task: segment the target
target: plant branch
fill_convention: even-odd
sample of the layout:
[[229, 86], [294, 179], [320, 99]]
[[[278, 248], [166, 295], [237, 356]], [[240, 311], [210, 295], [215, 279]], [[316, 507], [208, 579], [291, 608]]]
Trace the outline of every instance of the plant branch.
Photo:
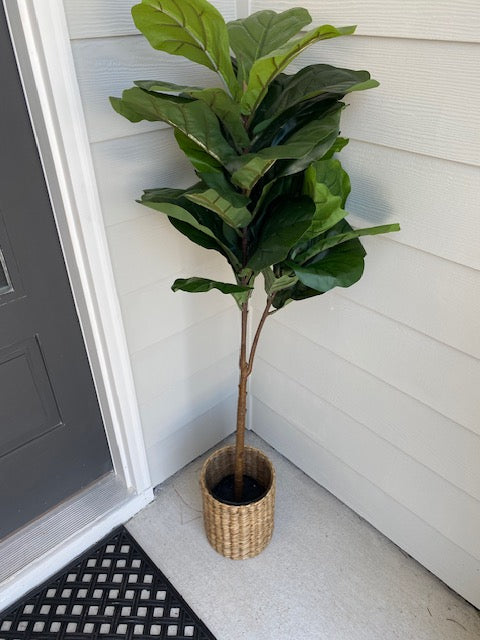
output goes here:
[[263, 327], [267, 318], [270, 314], [270, 308], [272, 304], [275, 294], [274, 294], [267, 297], [266, 305], [261, 318], [258, 325], [251, 347], [250, 354], [247, 367], [247, 377], [251, 374], [253, 367], [253, 363], [259, 340]]

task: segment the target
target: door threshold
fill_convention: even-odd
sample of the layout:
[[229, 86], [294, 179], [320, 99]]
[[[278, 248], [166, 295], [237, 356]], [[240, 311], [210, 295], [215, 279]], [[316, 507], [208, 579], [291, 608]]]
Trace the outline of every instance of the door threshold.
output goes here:
[[20, 530], [5, 538], [0, 544], [0, 610], [9, 606], [19, 598], [62, 568], [66, 564], [116, 527], [125, 522], [153, 499], [153, 490], [148, 490], [139, 495], [128, 490], [120, 478], [112, 472], [59, 506]]

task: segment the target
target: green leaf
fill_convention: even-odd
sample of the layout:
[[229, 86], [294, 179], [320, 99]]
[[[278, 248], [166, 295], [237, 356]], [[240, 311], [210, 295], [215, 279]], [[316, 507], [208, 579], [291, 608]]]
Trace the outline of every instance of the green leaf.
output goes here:
[[177, 95], [184, 93], [190, 94], [193, 91], [203, 91], [204, 87], [183, 85], [180, 85], [166, 81], [148, 80], [138, 80], [133, 82], [136, 86], [147, 91], [158, 93], [171, 93]]
[[228, 34], [226, 25], [220, 12], [206, 0], [143, 0], [132, 8], [132, 15], [136, 26], [145, 36], [153, 48], [175, 55], [180, 55], [215, 71], [221, 75], [233, 96], [239, 96], [239, 89], [230, 58]]
[[[248, 198], [243, 198], [244, 202], [244, 206], [237, 207], [228, 199], [229, 193], [221, 194], [214, 189], [207, 189], [206, 191], [188, 194], [186, 197], [193, 202], [198, 204], [212, 211], [218, 215], [231, 227], [237, 229], [244, 227], [251, 221], [251, 213], [245, 205], [249, 202]], [[240, 195], [233, 192], [235, 196]]]
[[178, 129], [174, 129], [174, 135], [178, 145], [185, 154], [195, 169], [200, 173], [215, 172], [222, 172], [222, 165], [201, 147]]
[[212, 236], [202, 232], [189, 224], [169, 216], [169, 223], [178, 231], [192, 242], [206, 249], [216, 251], [222, 255], [231, 263], [227, 256], [218, 243]]
[[313, 164], [305, 170], [304, 176], [303, 193], [308, 196], [315, 202], [316, 210], [310, 226], [301, 240], [305, 242], [315, 238], [335, 225], [347, 215], [343, 206], [350, 189], [350, 182], [348, 176], [341, 166], [340, 162], [336, 160], [320, 161]]
[[286, 274], [279, 277], [276, 277], [272, 269], [270, 267], [262, 270], [262, 275], [264, 276], [265, 286], [265, 290], [268, 295], [277, 294], [278, 292], [290, 287], [298, 282], [298, 278], [294, 275], [290, 275]]
[[328, 291], [335, 287], [349, 287], [360, 279], [363, 273], [365, 250], [358, 239], [353, 239], [332, 248], [327, 251], [325, 256], [320, 258], [314, 264], [302, 265], [292, 261], [285, 263], [290, 267], [305, 286], [321, 293]]
[[210, 108], [221, 121], [232, 137], [234, 141], [240, 149], [246, 147], [250, 144], [250, 140], [242, 121], [242, 116], [239, 103], [234, 100], [223, 89], [215, 87], [211, 88], [193, 87], [158, 81], [135, 81], [134, 85], [151, 92], [182, 94], [201, 101], [208, 105]]
[[315, 180], [317, 184], [324, 184], [332, 194], [341, 198], [341, 207], [344, 207], [349, 194], [351, 190], [351, 185], [349, 176], [343, 168], [339, 160], [333, 159], [321, 159], [313, 164], [313, 170], [315, 174]]
[[318, 254], [326, 250], [349, 241], [355, 238], [366, 236], [382, 234], [399, 231], [401, 226], [394, 224], [377, 226], [373, 227], [352, 230], [341, 234], [331, 235], [317, 239], [306, 251], [296, 255], [295, 260], [298, 263], [303, 264], [312, 259]]
[[321, 158], [326, 160], [328, 159], [332, 159], [334, 155], [339, 152], [348, 145], [349, 139], [341, 137], [338, 137], [335, 142], [326, 154]]
[[273, 306], [277, 311], [293, 301], [298, 301], [308, 299], [312, 297], [322, 295], [320, 292], [305, 286], [302, 282], [297, 281], [292, 287], [283, 290], [277, 293], [273, 300]]
[[[206, 224], [186, 208], [175, 203], [175, 200], [180, 201], [184, 192], [179, 190], [165, 189], [157, 189], [153, 190], [147, 190], [142, 198], [141, 203], [157, 211], [165, 214], [171, 219], [177, 220], [186, 224], [212, 239], [218, 245], [218, 250], [225, 255], [231, 264], [236, 269], [240, 269], [241, 265], [240, 260], [218, 231], [216, 233], [212, 230], [211, 226]], [[189, 237], [188, 230], [181, 227], [183, 233]], [[200, 236], [194, 235], [199, 238], [204, 242], [204, 239]], [[205, 245], [197, 241], [197, 244]], [[214, 248], [210, 246], [206, 248]]]
[[[299, 157], [290, 161], [282, 163], [277, 169], [277, 175], [282, 176], [286, 176], [304, 171], [311, 164], [324, 156], [335, 142], [339, 130], [341, 110], [344, 106], [343, 103], [337, 103], [330, 115], [321, 117], [316, 121], [310, 123], [297, 133], [304, 138], [306, 146], [310, 146], [310, 151]], [[308, 144], [308, 135], [310, 132], [312, 136], [317, 136]]]
[[266, 148], [257, 152], [256, 155], [262, 158], [269, 159], [301, 159], [315, 151], [315, 153], [319, 158], [329, 149], [338, 134], [340, 115], [340, 111], [342, 107], [340, 102], [335, 111], [326, 116], [322, 114], [318, 119], [314, 119], [290, 136], [286, 141], [279, 145]]
[[284, 159], [291, 159], [295, 162], [286, 163], [278, 173], [281, 177], [301, 171], [328, 151], [338, 135], [340, 115], [340, 109], [344, 106], [340, 103], [328, 116], [323, 114], [317, 119], [313, 120], [291, 135], [284, 143], [277, 146], [268, 147], [232, 160], [227, 167], [230, 171], [234, 169], [232, 176], [232, 182], [237, 185], [250, 191], [262, 176], [269, 170], [276, 160]]
[[240, 306], [248, 301], [254, 287], [249, 286], [239, 285], [221, 282], [199, 277], [193, 277], [186, 279], [176, 279], [171, 288], [174, 291], [180, 290], [193, 293], [206, 292], [214, 289], [218, 290], [222, 293], [232, 295]]
[[339, 103], [328, 115], [323, 114], [317, 119], [311, 121], [294, 133], [282, 144], [261, 149], [254, 153], [248, 154], [235, 158], [228, 164], [227, 169], [232, 172], [232, 182], [241, 188], [251, 191], [260, 178], [270, 169], [276, 160], [285, 159], [292, 159], [296, 162], [287, 163], [277, 174], [281, 176], [286, 176], [300, 171], [323, 155], [333, 144], [338, 134], [340, 115], [340, 111], [343, 105]]
[[287, 197], [277, 200], [267, 213], [267, 217], [260, 230], [257, 246], [246, 266], [256, 271], [260, 271], [272, 265], [282, 261], [286, 258], [290, 250], [302, 236], [310, 224], [315, 210], [314, 204], [310, 198], [302, 196], [297, 198]]
[[112, 106], [115, 111], [127, 119], [131, 122], [136, 123], [141, 121], [145, 119], [143, 115], [138, 112], [138, 111], [127, 104], [122, 98], [114, 97], [110, 97], [109, 99]]
[[272, 120], [283, 112], [303, 102], [317, 98], [324, 100], [332, 97], [339, 99], [351, 92], [377, 87], [380, 83], [370, 78], [368, 71], [355, 71], [347, 69], [339, 68], [324, 64], [316, 64], [305, 67], [295, 74], [286, 78], [282, 84], [282, 91], [278, 94], [269, 108], [268, 117]]
[[337, 28], [330, 25], [322, 25], [308, 32], [303, 36], [291, 40], [266, 56], [258, 59], [253, 65], [249, 77], [247, 88], [241, 99], [242, 113], [248, 115], [255, 111], [267, 92], [269, 84], [301, 53], [309, 46], [321, 40], [352, 34], [356, 30], [353, 26]]
[[250, 145], [250, 140], [242, 121], [242, 116], [239, 103], [234, 101], [226, 92], [219, 88], [207, 88], [199, 91], [190, 91], [189, 95], [207, 104], [210, 108], [220, 120], [230, 134], [236, 145], [240, 150]]
[[[115, 99], [111, 100], [113, 108], [132, 121], [138, 121], [142, 119], [153, 121], [164, 121], [179, 130], [186, 136], [221, 164], [227, 164], [236, 153], [222, 135], [218, 119], [207, 105], [197, 100], [192, 100], [148, 92], [138, 87], [134, 87], [123, 92], [121, 100]], [[132, 113], [137, 114], [135, 120], [128, 116]]]
[[241, 158], [241, 163], [239, 168], [233, 171], [231, 178], [232, 183], [249, 192], [250, 192], [258, 181], [271, 167], [275, 161], [274, 159], [266, 159], [253, 154], [247, 154]]
[[227, 25], [229, 38], [231, 47], [235, 54], [239, 70], [239, 78], [241, 85], [247, 80], [252, 66], [255, 61], [273, 51], [286, 42], [312, 21], [307, 9], [293, 8], [280, 13], [269, 10], [260, 11], [253, 14], [248, 17], [229, 22]]

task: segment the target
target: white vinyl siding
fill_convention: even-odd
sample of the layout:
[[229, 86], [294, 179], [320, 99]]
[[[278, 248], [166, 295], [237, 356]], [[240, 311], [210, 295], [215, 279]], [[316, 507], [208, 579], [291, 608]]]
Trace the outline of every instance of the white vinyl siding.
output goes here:
[[[354, 187], [348, 205], [355, 227], [400, 221], [402, 232], [364, 240], [368, 252], [364, 278], [351, 289], [338, 289], [316, 299], [290, 305], [269, 320], [262, 337], [251, 388], [253, 399], [250, 415], [254, 429], [280, 451], [475, 605], [480, 606], [480, 328], [480, 113], [477, 107], [480, 96], [480, 14], [476, 0], [367, 1], [334, 0], [215, 0], [227, 20], [251, 11], [307, 6], [315, 24], [358, 25], [357, 36], [319, 43], [302, 55], [289, 71], [317, 62], [368, 70], [382, 85], [377, 89], [347, 96], [341, 132], [351, 140], [341, 157]], [[129, 348], [153, 482], [158, 483], [234, 429], [239, 314], [230, 299], [216, 292], [196, 297], [169, 291], [174, 278], [187, 276], [230, 277], [221, 256], [201, 250], [184, 239], [161, 216], [135, 203], [143, 188], [158, 186], [185, 187], [195, 179], [191, 168], [179, 150], [169, 129], [161, 123], [130, 123], [113, 112], [107, 96], [118, 95], [136, 79], [162, 79], [187, 84], [211, 84], [213, 77], [208, 70], [152, 49], [134, 28], [129, 11], [133, 0], [64, 0], [106, 229]], [[256, 299], [255, 314], [262, 312]]]
[[262, 339], [253, 384], [253, 428], [285, 455], [473, 603], [480, 607], [480, 407], [478, 396], [480, 377], [480, 115], [476, 106], [480, 98], [479, 5], [473, 0], [458, 2], [330, 1], [252, 0], [252, 11], [264, 9], [283, 10], [299, 4], [309, 8], [316, 24], [358, 25], [357, 36], [324, 41], [309, 49], [290, 69], [319, 62], [369, 71], [382, 84], [377, 89], [347, 96], [341, 132], [351, 140], [341, 155], [352, 181], [352, 194], [347, 204], [354, 227], [400, 221], [402, 232], [364, 240], [367, 254], [364, 278], [350, 289], [338, 289], [314, 300], [294, 303], [271, 318]]
[[[156, 485], [231, 432], [234, 427], [237, 352], [238, 314], [231, 298], [216, 292], [197, 296], [171, 291], [170, 287], [175, 278], [196, 275], [219, 278], [230, 278], [223, 259], [213, 252], [206, 252], [182, 237], [163, 216], [136, 203], [143, 189], [159, 186], [185, 187], [196, 181], [191, 167], [175, 143], [171, 130], [162, 123], [131, 123], [114, 112], [108, 101], [109, 96], [118, 96], [137, 79], [159, 79], [185, 84], [211, 84], [215, 74], [180, 57], [153, 50], [134, 25], [130, 13], [132, 0], [64, 0], [78, 82], [82, 99], [101, 204], [132, 365], [152, 481]], [[216, 0], [215, 4], [227, 19], [236, 18], [235, 0]]]

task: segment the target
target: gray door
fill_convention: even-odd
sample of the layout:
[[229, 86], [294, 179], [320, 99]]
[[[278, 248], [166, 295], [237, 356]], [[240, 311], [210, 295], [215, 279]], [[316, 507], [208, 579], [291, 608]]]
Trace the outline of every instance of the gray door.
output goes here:
[[0, 1], [0, 69], [1, 87], [0, 100], [0, 539], [37, 517], [109, 471], [112, 466], [97, 399], [77, 317], [41, 166], [34, 140], [2, 7]]

